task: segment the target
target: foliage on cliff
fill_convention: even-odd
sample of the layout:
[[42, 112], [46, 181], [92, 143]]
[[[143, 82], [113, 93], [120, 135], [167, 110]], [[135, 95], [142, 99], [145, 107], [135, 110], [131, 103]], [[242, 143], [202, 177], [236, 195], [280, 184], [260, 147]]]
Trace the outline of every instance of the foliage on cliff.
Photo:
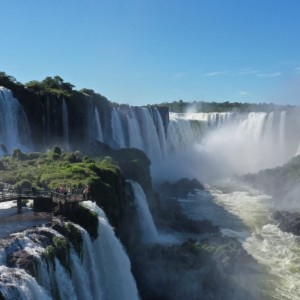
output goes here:
[[2, 166], [0, 173], [0, 182], [8, 184], [14, 189], [27, 188], [33, 187], [37, 189], [55, 189], [60, 186], [64, 186], [67, 190], [75, 188], [81, 189], [88, 183], [91, 187], [91, 196], [105, 210], [108, 215], [114, 215], [114, 211], [119, 200], [122, 186], [125, 180], [118, 166], [109, 158], [100, 158], [92, 159], [88, 157], [82, 157], [80, 152], [69, 153], [65, 152], [59, 153], [55, 147], [54, 150], [47, 153], [31, 153], [27, 154], [23, 153], [19, 150], [15, 150], [12, 156], [8, 156], [1, 158]]

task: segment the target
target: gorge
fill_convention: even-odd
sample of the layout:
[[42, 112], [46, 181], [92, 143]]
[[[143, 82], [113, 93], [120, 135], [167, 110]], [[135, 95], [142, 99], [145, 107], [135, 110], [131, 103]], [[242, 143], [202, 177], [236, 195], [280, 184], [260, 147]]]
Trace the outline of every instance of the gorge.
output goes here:
[[[58, 79], [59, 87], [47, 92], [37, 85], [23, 86], [15, 82], [0, 82], [0, 110], [4, 116], [0, 121], [0, 153], [3, 157], [0, 162], [0, 182], [3, 186], [24, 184], [26, 170], [32, 173], [31, 182], [39, 189], [45, 187], [53, 189], [60, 183], [79, 185], [90, 179], [95, 202], [87, 202], [82, 206], [90, 212], [86, 218], [95, 221], [87, 224], [77, 216], [51, 217], [28, 222], [28, 229], [1, 233], [0, 291], [3, 299], [180, 299], [298, 299], [300, 295], [299, 251], [300, 245], [297, 236], [280, 230], [271, 214], [277, 210], [297, 209], [298, 190], [283, 198], [296, 188], [300, 178], [298, 165], [300, 141], [299, 107], [275, 108], [271, 111], [250, 112], [246, 111], [173, 113], [165, 106], [137, 107], [112, 103], [102, 96], [90, 90], [74, 91]], [[2, 207], [4, 217], [14, 216], [10, 206]], [[60, 154], [53, 151], [55, 145], [64, 150]], [[15, 148], [22, 150], [16, 155]], [[284, 165], [289, 170], [283, 173]]]

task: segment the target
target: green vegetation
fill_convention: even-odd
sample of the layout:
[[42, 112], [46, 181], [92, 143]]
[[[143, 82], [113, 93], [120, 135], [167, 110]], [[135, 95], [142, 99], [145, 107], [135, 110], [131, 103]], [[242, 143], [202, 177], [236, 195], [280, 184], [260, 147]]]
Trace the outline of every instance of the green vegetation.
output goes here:
[[59, 97], [62, 96], [69, 97], [72, 95], [72, 91], [74, 87], [75, 86], [70, 83], [66, 82], [59, 76], [55, 76], [53, 77], [47, 77], [43, 80], [41, 82], [39, 81], [34, 80], [27, 83], [25, 85], [28, 90], [41, 95], [53, 94]]
[[[85, 229], [86, 229], [92, 239], [96, 239], [98, 235], [98, 217], [97, 213], [86, 208], [82, 206], [79, 206], [79, 209], [75, 210], [71, 213], [67, 215], [68, 219], [78, 224]], [[67, 223], [67, 225], [66, 229], [67, 229], [69, 234], [68, 236], [72, 242], [76, 250], [80, 253], [81, 241], [82, 241], [81, 234], [77, 228], [71, 223]]]
[[80, 230], [71, 222], [66, 222], [64, 228], [67, 232], [67, 234], [68, 238], [73, 245], [75, 249], [79, 256], [81, 255], [82, 251], [82, 236]]
[[48, 261], [53, 262], [56, 256], [60, 262], [66, 269], [70, 271], [69, 266], [70, 266], [69, 261], [69, 244], [67, 239], [54, 236], [52, 240], [53, 244], [48, 246], [45, 250], [43, 254], [46, 259], [48, 259]]
[[[47, 189], [55, 190], [58, 187], [63, 186], [67, 189], [77, 189], [80, 193], [86, 184], [89, 184], [91, 189], [91, 198], [96, 201], [99, 206], [104, 209], [113, 226], [117, 226], [120, 215], [121, 202], [124, 197], [124, 191], [125, 179], [118, 166], [110, 157], [92, 159], [86, 156], [84, 158], [81, 153], [77, 151], [73, 153], [63, 152], [58, 147], [54, 147], [53, 150], [46, 153], [31, 153], [27, 154], [23, 153], [18, 149], [14, 150], [12, 156], [6, 156], [0, 159], [1, 168], [0, 169], [0, 186], [4, 187], [4, 183], [10, 185], [12, 189], [35, 188], [36, 190]], [[87, 230], [93, 239], [97, 237], [98, 219], [96, 215], [81, 206], [73, 215], [67, 216], [69, 219], [79, 224]]]
[[0, 72], [0, 85], [9, 89], [13, 92], [14, 96], [18, 98], [19, 100], [23, 98], [22, 96], [26, 96], [26, 98], [35, 99], [39, 98], [40, 99], [46, 96], [53, 96], [57, 98], [65, 97], [66, 98], [70, 98], [75, 97], [79, 94], [84, 94], [93, 97], [97, 97], [104, 101], [108, 101], [106, 98], [90, 89], [84, 88], [79, 91], [75, 90], [73, 84], [64, 81], [61, 77], [57, 75], [53, 77], [49, 76], [42, 80], [43, 81], [33, 80], [23, 84], [19, 82], [12, 76], [8, 75], [4, 72]]
[[9, 184], [16, 188], [27, 188], [34, 187], [38, 189], [44, 188], [49, 189], [55, 189], [59, 186], [63, 185], [67, 188], [72, 188], [77, 187], [82, 188], [84, 185], [89, 183], [95, 185], [108, 177], [110, 173], [118, 173], [120, 172], [117, 166], [112, 164], [113, 163], [106, 159], [98, 159], [91, 162], [91, 160], [82, 160], [79, 153], [61, 153], [61, 151], [58, 147], [54, 147], [53, 151], [46, 153], [33, 153], [27, 154], [23, 153], [18, 149], [14, 150], [12, 156], [8, 156], [1, 158], [0, 162], [2, 167], [0, 171], [0, 182]]

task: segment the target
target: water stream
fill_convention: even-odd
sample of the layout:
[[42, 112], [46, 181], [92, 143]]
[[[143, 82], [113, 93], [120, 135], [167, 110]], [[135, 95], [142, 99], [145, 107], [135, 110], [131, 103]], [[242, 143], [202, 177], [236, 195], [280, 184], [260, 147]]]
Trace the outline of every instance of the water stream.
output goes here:
[[265, 271], [264, 281], [261, 288], [264, 294], [264, 299], [293, 300], [300, 299], [300, 238], [289, 233], [282, 232], [277, 226], [271, 217], [273, 210], [273, 202], [271, 197], [252, 188], [239, 181], [231, 179], [227, 179], [215, 184], [206, 186], [207, 191], [200, 191], [195, 195], [191, 195], [186, 199], [181, 199], [181, 203], [186, 214], [193, 219], [209, 219], [215, 224], [220, 226], [222, 234], [237, 238], [242, 244], [245, 250], [255, 258], [260, 265], [262, 265]]

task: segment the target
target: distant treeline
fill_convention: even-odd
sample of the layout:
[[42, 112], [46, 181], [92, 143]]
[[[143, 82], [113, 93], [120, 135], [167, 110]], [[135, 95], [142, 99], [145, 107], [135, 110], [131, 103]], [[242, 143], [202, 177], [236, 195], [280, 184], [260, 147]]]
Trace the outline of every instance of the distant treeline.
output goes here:
[[230, 111], [243, 112], [267, 112], [277, 110], [284, 110], [294, 107], [289, 105], [284, 106], [282, 105], [276, 105], [272, 103], [269, 104], [265, 103], [256, 103], [258, 104], [251, 103], [231, 102], [225, 101], [227, 102], [206, 102], [202, 101], [198, 102], [194, 101], [195, 102], [186, 102], [182, 100], [174, 101], [170, 103], [166, 102], [158, 104], [154, 106], [167, 106], [171, 112], [181, 113], [190, 112], [226, 112]]

